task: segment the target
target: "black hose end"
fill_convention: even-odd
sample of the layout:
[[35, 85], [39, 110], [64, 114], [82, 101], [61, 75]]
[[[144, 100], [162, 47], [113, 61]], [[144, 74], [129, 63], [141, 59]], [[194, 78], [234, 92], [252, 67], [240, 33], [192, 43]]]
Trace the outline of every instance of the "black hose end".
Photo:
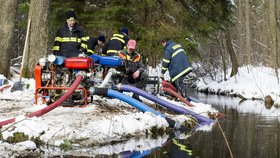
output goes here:
[[95, 88], [95, 92], [94, 90], [95, 95], [106, 96], [107, 96], [108, 88]]

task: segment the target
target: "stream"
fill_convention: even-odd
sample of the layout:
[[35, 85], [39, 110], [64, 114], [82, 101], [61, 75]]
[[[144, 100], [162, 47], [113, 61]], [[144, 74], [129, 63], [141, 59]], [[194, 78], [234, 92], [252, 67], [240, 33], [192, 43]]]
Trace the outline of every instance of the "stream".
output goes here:
[[[164, 157], [181, 158], [185, 157], [218, 158], [226, 158], [231, 157], [229, 150], [222, 133], [224, 133], [233, 157], [240, 158], [265, 158], [263, 157], [272, 158], [280, 158], [280, 110], [273, 107], [270, 109], [266, 109], [262, 101], [255, 101], [249, 100], [242, 102], [237, 98], [213, 95], [207, 95], [199, 93], [193, 93], [192, 95], [201, 102], [206, 104], [210, 104], [220, 112], [224, 113], [225, 117], [221, 119], [214, 125], [210, 131], [196, 131], [187, 139], [168, 138], [174, 140], [178, 140], [174, 143], [170, 143], [167, 152], [165, 147], [160, 148], [158, 153], [154, 152], [147, 157], [156, 158], [157, 156]], [[219, 123], [222, 130], [219, 127], [218, 123]]]

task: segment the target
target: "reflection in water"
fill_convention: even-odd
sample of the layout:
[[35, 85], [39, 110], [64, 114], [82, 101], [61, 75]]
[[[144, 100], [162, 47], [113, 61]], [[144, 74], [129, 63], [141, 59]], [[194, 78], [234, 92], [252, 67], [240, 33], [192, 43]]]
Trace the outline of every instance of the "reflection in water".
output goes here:
[[[200, 99], [201, 102], [210, 104], [226, 115], [227, 116], [219, 121], [230, 145], [234, 157], [273, 157], [280, 157], [280, 132], [279, 113], [279, 109], [272, 108], [268, 110], [264, 107], [264, 103], [260, 101], [247, 101], [240, 103], [238, 98], [231, 98], [220, 96], [209, 96], [201, 94], [196, 94], [196, 97]], [[197, 132], [190, 138], [191, 144], [198, 157], [206, 157], [210, 158], [225, 157], [230, 157], [225, 141], [222, 136], [222, 133], [216, 125], [211, 132]]]
[[165, 144], [168, 146], [166, 151], [163, 152], [163, 158], [185, 158], [190, 157], [194, 154], [192, 152], [192, 148], [191, 146], [186, 140], [182, 139], [173, 138], [168, 140], [168, 144]]
[[62, 151], [58, 148], [53, 148], [49, 147], [43, 151], [45, 151], [45, 157], [49, 157], [60, 156], [67, 157], [66, 155], [78, 157], [120, 157], [124, 158], [129, 157], [143, 157], [151, 153], [151, 151], [160, 147], [168, 140], [169, 136], [170, 135], [163, 135], [155, 138], [149, 137], [145, 137], [145, 136], [137, 138], [132, 138], [126, 141], [119, 142], [119, 143], [115, 142], [112, 144], [102, 146], [86, 147], [88, 148], [73, 147], [71, 150], [67, 151]]
[[[279, 109], [272, 108], [268, 110], [264, 108], [264, 103], [259, 101], [248, 101], [240, 102], [241, 99], [195, 93], [192, 96], [199, 99], [199, 101], [206, 104], [210, 104], [220, 112], [226, 115], [219, 121], [230, 147], [235, 158], [280, 158], [280, 132]], [[205, 131], [206, 130], [190, 131], [196, 133], [173, 133], [170, 135], [160, 136], [155, 139], [149, 138], [132, 139], [126, 142], [100, 147], [95, 147], [87, 149], [75, 150], [71, 155], [77, 155], [78, 152], [85, 156], [102, 157], [123, 157], [121, 158], [131, 157], [166, 158], [194, 157], [197, 158], [228, 158], [230, 155], [221, 131], [215, 123], [211, 130]], [[85, 155], [86, 152], [89, 155]]]
[[[199, 101], [206, 104], [210, 104], [220, 112], [225, 114], [225, 117], [218, 120], [221, 126], [228, 142], [234, 157], [237, 158], [260, 158], [280, 158], [280, 121], [278, 120], [280, 115], [279, 110], [274, 108], [266, 109], [263, 102], [259, 101], [248, 101], [240, 102], [240, 98], [234, 98], [212, 95], [206, 95], [198, 93], [194, 93], [192, 96], [199, 99]], [[151, 154], [146, 157], [153, 158], [164, 157], [164, 156], [172, 158], [182, 157], [217, 158], [226, 158], [230, 157], [230, 154], [222, 134], [217, 124], [213, 126], [212, 131], [197, 131], [189, 137], [184, 139], [170, 138], [162, 147], [157, 150], [153, 150]], [[175, 153], [176, 155], [171, 155]]]

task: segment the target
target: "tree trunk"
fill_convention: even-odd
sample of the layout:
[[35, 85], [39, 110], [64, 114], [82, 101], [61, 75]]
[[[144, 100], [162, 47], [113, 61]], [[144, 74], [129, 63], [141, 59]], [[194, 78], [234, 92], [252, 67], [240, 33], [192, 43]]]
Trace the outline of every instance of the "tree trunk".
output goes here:
[[29, 15], [28, 15], [32, 22], [31, 23], [29, 38], [30, 39], [28, 43], [28, 48], [25, 59], [25, 63], [23, 69], [24, 74], [22, 75], [25, 77], [32, 77], [33, 75], [33, 71], [34, 67], [38, 62], [39, 58], [46, 56], [48, 52], [48, 27], [50, 11], [50, 0], [31, 0], [30, 2]]
[[230, 76], [231, 77], [237, 74], [238, 72], [238, 62], [236, 54], [233, 48], [231, 37], [230, 31], [227, 29], [225, 33], [226, 39], [226, 41], [228, 52], [230, 56], [230, 60], [232, 64], [232, 68]]
[[1, 14], [0, 18], [1, 22], [0, 33], [0, 40], [1, 38], [0, 47], [1, 51], [0, 56], [0, 62], [1, 60], [0, 69], [0, 74], [2, 74], [6, 76], [8, 79], [9, 74], [10, 60], [10, 54], [12, 51], [13, 42], [14, 38], [14, 34], [16, 18], [17, 8], [17, 0], [1, 0], [0, 13]]
[[250, 5], [249, 0], [245, 0], [245, 43], [246, 59], [246, 64], [248, 65], [252, 64], [251, 59], [252, 57], [251, 52], [252, 54], [251, 39], [250, 22]]
[[280, 58], [279, 54], [280, 48], [280, 43], [279, 45], [280, 39], [280, 27], [279, 23], [280, 13], [279, 14], [280, 10], [280, 2], [279, 0], [275, 0], [275, 13], [276, 29], [276, 58], [275, 56], [276, 62], [276, 74], [278, 82], [279, 85], [279, 79], [278, 74], [279, 76], [278, 70], [280, 66], [280, 61], [279, 57]]
[[[221, 56], [222, 60], [222, 64], [223, 70], [224, 81], [228, 80], [227, 79], [226, 76], [227, 68], [227, 64], [225, 54], [225, 50], [223, 48], [223, 41], [224, 40], [220, 41], [217, 35], [216, 38], [215, 36], [218, 45], [219, 51], [218, 51]], [[222, 37], [221, 39], [223, 39]]]
[[236, 43], [238, 50], [236, 51], [238, 60], [240, 63], [240, 65], [244, 65], [246, 62], [244, 56], [245, 55], [247, 55], [244, 53], [245, 43], [245, 26], [244, 21], [245, 23], [244, 16], [244, 1], [240, 0], [237, 0], [236, 3], [237, 6], [236, 11], [237, 20], [240, 21], [236, 24], [235, 28], [237, 31], [236, 39]]
[[268, 49], [268, 55], [266, 56], [267, 66], [275, 68], [276, 66], [276, 25], [275, 8], [275, 3], [270, 0], [269, 0], [265, 2], [265, 9], [267, 16], [267, 23], [266, 21], [267, 26], [266, 29], [266, 33], [268, 37], [267, 43]]
[[280, 2], [279, 0], [275, 0], [275, 13], [276, 29], [276, 60], [277, 70], [280, 66], [280, 61], [279, 57], [280, 58], [279, 54], [280, 48], [280, 24], [279, 26], [280, 22], [279, 23], [280, 15]]

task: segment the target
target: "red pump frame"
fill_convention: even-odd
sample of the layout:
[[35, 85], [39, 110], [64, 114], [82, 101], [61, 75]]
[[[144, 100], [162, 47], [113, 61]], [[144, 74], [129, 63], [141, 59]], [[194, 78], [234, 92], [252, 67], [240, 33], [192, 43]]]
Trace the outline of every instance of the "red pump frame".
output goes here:
[[[37, 106], [38, 102], [38, 98], [41, 97], [42, 97], [42, 103], [46, 103], [44, 96], [46, 96], [46, 91], [49, 90], [67, 90], [71, 88], [69, 87], [58, 87], [54, 85], [55, 81], [54, 80], [54, 66], [55, 65], [51, 64], [51, 74], [52, 72], [51, 84], [48, 86], [43, 86], [41, 85], [42, 81], [41, 79], [42, 71], [42, 67], [40, 65], [36, 65], [35, 68], [35, 82], [36, 84], [34, 96], [35, 100], [35, 103]], [[82, 101], [83, 101], [85, 106], [86, 105], [88, 104], [87, 98], [88, 100], [88, 94], [87, 89], [86, 89], [83, 87], [77, 87], [76, 90], [82, 90], [84, 94], [84, 97]], [[42, 93], [42, 95], [39, 95], [39, 91], [41, 90], [45, 90]]]

